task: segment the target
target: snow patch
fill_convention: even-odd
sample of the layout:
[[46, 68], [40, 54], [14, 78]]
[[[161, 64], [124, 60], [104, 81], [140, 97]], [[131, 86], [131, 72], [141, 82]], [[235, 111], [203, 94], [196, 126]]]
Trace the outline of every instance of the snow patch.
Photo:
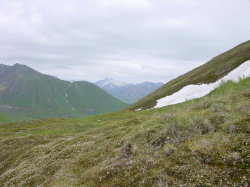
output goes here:
[[245, 77], [249, 77], [250, 75], [250, 61], [247, 61], [239, 66], [239, 67], [235, 69], [222, 78], [217, 81], [213, 83], [207, 84], [194, 85], [190, 85], [186, 86], [177, 92], [169, 96], [167, 96], [158, 100], [157, 99], [157, 104], [154, 108], [164, 107], [165, 106], [179, 103], [184, 102], [187, 100], [203, 97], [212, 91], [216, 88], [223, 82], [230, 80], [235, 82], [239, 81], [240, 78]]
[[66, 92], [65, 96], [68, 97], [67, 93]]
[[142, 106], [141, 108], [135, 109], [135, 111], [141, 111], [142, 110]]

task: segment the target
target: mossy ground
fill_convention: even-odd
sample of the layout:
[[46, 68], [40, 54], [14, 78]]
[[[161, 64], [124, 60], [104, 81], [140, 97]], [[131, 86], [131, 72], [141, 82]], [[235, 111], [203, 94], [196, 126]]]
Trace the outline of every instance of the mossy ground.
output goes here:
[[6, 124], [0, 125], [0, 186], [99, 186], [201, 186], [249, 186], [249, 164], [250, 148], [249, 144], [250, 126], [250, 77], [237, 83], [228, 82], [205, 97], [180, 104], [157, 109], [135, 112], [120, 112], [90, 117], [83, 119], [53, 119]]

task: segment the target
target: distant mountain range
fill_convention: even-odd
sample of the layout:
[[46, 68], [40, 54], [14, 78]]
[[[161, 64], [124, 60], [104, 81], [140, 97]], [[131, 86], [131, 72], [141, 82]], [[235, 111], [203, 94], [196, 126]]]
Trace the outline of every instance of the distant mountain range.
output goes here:
[[234, 80], [238, 78], [234, 76], [239, 77], [243, 75], [247, 77], [250, 76], [250, 61], [250, 40], [243, 43], [213, 58], [209, 61], [203, 65], [198, 67], [187, 73], [176, 78], [165, 84], [161, 87], [152, 93], [140, 100], [134, 104], [128, 107], [129, 110], [137, 110], [150, 109], [152, 108], [166, 106], [170, 104], [173, 104], [193, 98], [201, 97], [215, 89], [221, 81], [226, 80]]
[[124, 108], [126, 104], [101, 89], [94, 84], [84, 81], [70, 82], [59, 79], [48, 75], [42, 74], [24, 65], [18, 64], [11, 66], [0, 64], [0, 116], [3, 120], [1, 121], [11, 121], [8, 119], [20, 120], [37, 118], [72, 117], [80, 117], [116, 111]]
[[95, 82], [95, 84], [117, 98], [125, 102], [126, 103], [131, 104], [137, 101], [142, 98], [151, 93], [155, 90], [163, 85], [164, 84], [160, 82], [156, 83], [150, 82], [145, 82], [137, 84], [128, 83], [122, 82], [115, 80], [112, 78], [105, 78], [105, 79]]

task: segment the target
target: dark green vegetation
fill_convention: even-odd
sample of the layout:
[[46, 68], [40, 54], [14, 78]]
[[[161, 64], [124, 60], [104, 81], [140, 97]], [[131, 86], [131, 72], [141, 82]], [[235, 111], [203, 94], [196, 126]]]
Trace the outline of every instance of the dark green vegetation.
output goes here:
[[250, 163], [249, 157], [250, 153], [249, 139], [250, 127], [250, 77], [237, 83], [229, 82], [225, 83], [205, 97], [180, 104], [157, 109], [134, 112], [119, 112], [80, 119], [52, 119], [5, 124], [0, 125], [0, 186], [84, 186], [88, 187], [93, 186], [137, 186], [245, 186], [249, 185]]
[[121, 109], [127, 105], [115, 98], [98, 87], [88, 82], [82, 81], [72, 83], [65, 81], [46, 75], [40, 73], [24, 65], [17, 64], [13, 66], [0, 65], [0, 122], [5, 122], [11, 119], [16, 120], [22, 120], [38, 118], [65, 117], [80, 117], [104, 113], [116, 111]]
[[158, 99], [171, 95], [186, 86], [192, 84], [208, 83], [212, 83], [219, 79], [223, 77], [228, 73], [250, 59], [250, 40], [237, 46], [232, 49], [221, 54], [215, 57], [209, 61], [205, 64], [179, 77], [167, 83], [149, 95], [140, 100], [131, 106], [128, 107], [129, 110], [134, 110], [139, 108], [146, 109], [154, 107], [157, 103]]

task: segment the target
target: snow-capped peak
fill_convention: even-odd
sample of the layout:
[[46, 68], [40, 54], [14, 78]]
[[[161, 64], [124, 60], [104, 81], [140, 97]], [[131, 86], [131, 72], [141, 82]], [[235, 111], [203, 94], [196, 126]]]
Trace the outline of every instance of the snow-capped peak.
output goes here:
[[127, 85], [128, 83], [123, 82], [115, 80], [116, 79], [110, 78], [106, 78], [102, 80], [96, 82], [97, 85], [101, 87], [119, 87]]

